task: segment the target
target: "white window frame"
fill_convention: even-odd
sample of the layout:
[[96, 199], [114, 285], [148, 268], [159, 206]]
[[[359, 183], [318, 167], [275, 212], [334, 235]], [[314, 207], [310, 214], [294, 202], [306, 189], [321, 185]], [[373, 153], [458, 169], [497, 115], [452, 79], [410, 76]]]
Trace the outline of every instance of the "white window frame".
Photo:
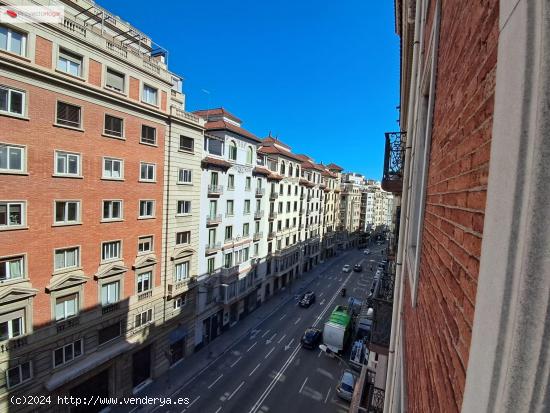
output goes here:
[[101, 262], [107, 262], [114, 261], [118, 260], [122, 258], [122, 240], [112, 240], [110, 241], [105, 241], [101, 243]]
[[[3, 200], [0, 201], [0, 205], [5, 205], [6, 209], [7, 223], [3, 226], [0, 222], [0, 231], [5, 230], [18, 229], [26, 227], [26, 214], [27, 210], [26, 205], [26, 201]], [[10, 207], [14, 206], [19, 205], [21, 209], [21, 224], [10, 224], [10, 220], [9, 215]]]
[[[81, 223], [81, 202], [78, 200], [54, 200], [54, 225], [59, 226], [68, 225], [72, 225]], [[72, 221], [67, 219], [68, 215], [68, 208], [70, 202], [76, 204], [76, 220]], [[57, 205], [63, 203], [64, 203], [64, 220], [60, 221], [57, 221]]]
[[[78, 315], [80, 310], [79, 305], [79, 298], [80, 298], [78, 293], [73, 293], [64, 296], [60, 296], [55, 298], [54, 307], [55, 321], [58, 322], [64, 321]], [[75, 313], [71, 315], [67, 315], [67, 308], [66, 303], [72, 301], [65, 299], [68, 297], [74, 297], [75, 305]], [[64, 318], [57, 318], [57, 310], [58, 300], [63, 300], [64, 314]]]
[[[72, 362], [76, 359], [84, 355], [84, 350], [83, 339], [81, 338], [57, 348], [52, 351], [52, 364], [54, 369]], [[56, 364], [56, 352], [61, 350], [62, 360], [61, 362]], [[67, 361], [67, 355], [66, 348], [68, 348], [71, 347], [72, 349], [71, 353], [72, 357]], [[75, 356], [75, 349], [79, 347], [80, 354]]]
[[[140, 139], [140, 143], [147, 145], [151, 145], [156, 146], [157, 144], [157, 128], [153, 126], [149, 125], [142, 124], [141, 126]], [[153, 130], [154, 132], [154, 138], [153, 142], [150, 142], [146, 140], [144, 140], [144, 136], [143, 131], [144, 133], [144, 128], [148, 128]]]
[[[192, 183], [193, 172], [192, 169], [180, 168], [178, 170], [178, 174], [177, 183], [180, 184], [191, 185]], [[186, 181], [185, 178], [189, 178]]]
[[[71, 246], [73, 247], [56, 248], [54, 251], [54, 272], [59, 272], [74, 269], [80, 267], [80, 246]], [[66, 266], [67, 260], [67, 256], [68, 251], [73, 251], [71, 250], [76, 250], [75, 265]], [[60, 251], [64, 253], [64, 258], [65, 266], [57, 268], [57, 255]]]
[[[55, 107], [55, 125], [60, 127], [74, 129], [79, 130], [83, 130], [83, 113], [82, 106], [73, 103], [57, 100]], [[74, 125], [65, 123], [59, 123], [59, 108], [58, 106], [60, 103], [66, 105], [75, 107], [79, 109], [79, 118], [78, 125]], [[70, 122], [67, 120], [63, 120], [61, 121]]]
[[182, 262], [176, 263], [174, 267], [174, 282], [182, 282], [190, 278], [190, 261], [184, 261]]
[[[21, 56], [26, 57], [27, 55], [27, 49], [28, 33], [23, 31], [12, 29], [11, 27], [0, 25], [0, 29], [5, 28], [7, 37], [6, 42], [6, 49], [0, 49], [1, 50]], [[11, 49], [13, 34], [15, 32], [21, 35], [21, 53], [16, 52]]]
[[[26, 173], [27, 167], [26, 161], [27, 159], [26, 154], [27, 150], [26, 146], [0, 142], [0, 148], [4, 148], [6, 159], [6, 168], [0, 168], [0, 174], [4, 173], [15, 174], [19, 174]], [[10, 164], [10, 153], [13, 151], [18, 151], [20, 154], [20, 161], [21, 169], [16, 169], [12, 168]]]
[[[115, 69], [108, 67], [106, 67], [105, 74], [105, 82], [104, 87], [109, 90], [111, 90], [117, 93], [127, 94], [126, 93], [126, 75], [123, 73]], [[123, 89], [119, 90], [107, 84], [107, 80], [108, 74], [109, 71], [116, 75], [121, 75], [122, 77]]]
[[[191, 242], [191, 231], [180, 231], [176, 233], [175, 245], [189, 245]], [[182, 234], [188, 234], [188, 238], [187, 242], [178, 242], [179, 240], [179, 235]], [[182, 238], [185, 238], [185, 235], [182, 235]]]
[[[159, 89], [144, 83], [142, 89], [142, 102], [150, 105], [157, 106], [158, 106], [159, 96]], [[149, 101], [150, 97], [150, 96], [153, 92], [154, 90], [154, 102]]]
[[[123, 220], [124, 215], [123, 212], [123, 201], [121, 200], [103, 200], [101, 206], [101, 217], [102, 217], [101, 221], [104, 222], [108, 222], [119, 221]], [[112, 216], [113, 208], [113, 203], [119, 203], [119, 205], [120, 217], [114, 217]], [[110, 216], [105, 218], [104, 214], [105, 208], [105, 203], [109, 203], [109, 212]]]
[[[120, 181], [124, 180], [124, 161], [123, 159], [106, 156], [102, 158], [102, 179], [107, 180], [113, 180]], [[112, 176], [112, 172], [113, 168], [110, 170], [111, 176], [107, 176], [107, 171], [109, 171], [107, 168], [107, 161], [111, 162], [111, 166], [115, 164], [115, 163], [119, 163], [120, 171], [120, 177], [114, 177]]]
[[[0, 257], [0, 266], [5, 266], [6, 279], [0, 280], [0, 284], [8, 282], [15, 280], [24, 280], [26, 277], [26, 259], [25, 255], [17, 255], [13, 256], [6, 256]], [[11, 268], [9, 264], [13, 262], [19, 262], [19, 269], [20, 277], [13, 277], [12, 274]]]
[[[75, 177], [80, 178], [82, 177], [81, 170], [82, 157], [80, 153], [71, 152], [60, 150], [55, 150], [54, 163], [54, 176], [63, 177]], [[72, 173], [68, 172], [69, 158], [73, 156], [77, 158], [77, 167], [78, 169], [76, 173]], [[65, 167], [66, 172], [62, 172], [58, 171], [58, 161], [60, 157], [64, 157]]]
[[173, 302], [173, 309], [175, 310], [183, 308], [186, 304], [187, 302], [186, 295], [184, 294], [175, 298]]
[[[156, 182], [156, 164], [154, 163], [144, 162], [140, 162], [140, 170], [139, 181], [142, 182]], [[143, 177], [144, 167], [145, 167], [146, 176], [145, 178]], [[152, 169], [152, 173], [153, 177], [149, 179], [149, 175], [150, 173]]]
[[[67, 74], [76, 77], [83, 78], [84, 74], [84, 57], [72, 51], [62, 47], [59, 47], [58, 50], [56, 66], [56, 70]], [[72, 67], [71, 64], [77, 64], [77, 73], [72, 73], [69, 69]], [[61, 67], [61, 62], [62, 58], [64, 60], [65, 68]]]
[[142, 312], [135, 315], [134, 320], [134, 327], [137, 328], [142, 327], [149, 324], [153, 322], [154, 317], [153, 310], [152, 308]]
[[[138, 254], [146, 254], [154, 251], [154, 236], [152, 235], [145, 235], [143, 236], [138, 237]], [[141, 249], [141, 245], [143, 244], [147, 244], [148, 242], [149, 246], [149, 249]]]
[[190, 200], [177, 200], [176, 209], [177, 207], [176, 214], [176, 215], [181, 216], [187, 215], [191, 215], [192, 211], [192, 205]]
[[[189, 137], [184, 135], [180, 135], [179, 148], [180, 151], [188, 152], [189, 153], [193, 153], [194, 151], [194, 138]], [[191, 140], [191, 148], [182, 147], [182, 139], [187, 139]]]
[[[121, 280], [116, 280], [114, 281], [105, 283], [101, 285], [100, 290], [100, 301], [102, 306], [106, 306], [114, 304], [120, 301], [121, 295], [121, 288], [122, 284]], [[110, 299], [113, 292], [116, 292], [116, 298], [113, 302]], [[105, 289], [107, 293], [106, 295], [107, 299], [104, 303], [104, 289]]]
[[[155, 218], [155, 212], [156, 204], [155, 200], [139, 200], [139, 205], [138, 214], [139, 214], [138, 218], [141, 219], [148, 219]], [[141, 212], [141, 207], [142, 203], [147, 203], [147, 204], [151, 203], [151, 215], [142, 215]]]
[[[119, 139], [125, 139], [125, 125], [124, 118], [107, 113], [105, 113], [104, 116], [103, 134], [107, 136]], [[109, 117], [115, 119], [120, 120], [121, 124], [121, 128], [120, 135], [118, 135], [116, 131], [112, 130], [107, 130], [107, 117]]]
[[[7, 90], [7, 95], [6, 110], [0, 110], [0, 114], [6, 114], [11, 116], [24, 117], [26, 114], [26, 91], [10, 87], [11, 86], [0, 85], [0, 89]], [[16, 93], [21, 95], [21, 113], [12, 111], [11, 110], [12, 95]]]
[[[150, 271], [145, 271], [137, 274], [136, 277], [136, 292], [137, 294], [141, 294], [153, 290], [153, 285], [154, 279], [152, 270], [148, 270]], [[148, 280], [148, 288], [143, 290], [144, 286], [144, 282]], [[140, 284], [142, 289], [140, 292]]]
[[[12, 389], [21, 385], [33, 379], [33, 372], [32, 363], [31, 361], [27, 361], [11, 368], [6, 370], [6, 386], [8, 389]], [[14, 384], [10, 384], [9, 379], [9, 372], [14, 369], [18, 369], [19, 371], [19, 377], [20, 379], [18, 383]], [[25, 379], [23, 379], [23, 377], [22, 366], [28, 364], [29, 366], [29, 377]]]

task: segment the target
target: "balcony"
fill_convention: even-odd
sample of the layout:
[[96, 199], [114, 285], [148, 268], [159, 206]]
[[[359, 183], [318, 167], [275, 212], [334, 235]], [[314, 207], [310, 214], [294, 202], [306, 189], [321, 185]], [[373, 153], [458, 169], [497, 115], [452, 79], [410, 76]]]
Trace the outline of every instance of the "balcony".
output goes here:
[[385, 135], [385, 150], [383, 176], [381, 185], [383, 190], [390, 192], [399, 194], [402, 192], [404, 163], [405, 146], [406, 132], [387, 132]]
[[271, 200], [275, 200], [277, 199], [279, 194], [277, 192], [273, 191], [270, 194], [270, 195], [269, 199]]
[[255, 192], [255, 196], [258, 197], [263, 197], [265, 193], [265, 189], [263, 188], [257, 188]]
[[10, 339], [10, 340], [5, 342], [2, 344], [0, 344], [0, 353], [4, 353], [10, 351], [12, 351], [25, 346], [27, 345], [27, 336], [22, 336], [24, 337]]
[[79, 324], [79, 317], [73, 317], [66, 320], [57, 323], [56, 325], [56, 329], [58, 333], [66, 330], [72, 327], [78, 326]]
[[253, 234], [253, 241], [257, 241], [261, 239], [263, 235], [263, 232], [257, 232]]
[[218, 215], [208, 215], [206, 219], [206, 225], [209, 226], [216, 225], [220, 224], [222, 220], [222, 215], [220, 214], [216, 214]]
[[254, 214], [254, 219], [261, 219], [263, 216], [264, 215], [264, 211], [260, 210], [261, 211], [255, 211]]
[[270, 219], [268, 220], [273, 220], [277, 218], [277, 213], [275, 212], [270, 212], [268, 218]]
[[269, 241], [270, 240], [273, 239], [276, 235], [276, 231], [273, 231], [269, 232], [267, 237]]
[[208, 255], [213, 254], [220, 250], [221, 248], [221, 242], [213, 242], [215, 243], [210, 243], [205, 245], [205, 254]]
[[168, 297], [174, 297], [179, 293], [186, 289], [188, 290], [194, 286], [197, 282], [196, 276], [193, 276], [183, 280], [175, 280], [169, 281], [168, 286]]
[[233, 281], [235, 281], [238, 276], [239, 272], [239, 265], [233, 265], [235, 266], [221, 268], [220, 274], [221, 276], [221, 282], [224, 283], [229, 283]]
[[219, 185], [208, 185], [208, 196], [215, 197], [219, 197], [223, 192], [223, 186]]
[[299, 212], [301, 215], [305, 214], [306, 210], [303, 208], [302, 209], [301, 208]]

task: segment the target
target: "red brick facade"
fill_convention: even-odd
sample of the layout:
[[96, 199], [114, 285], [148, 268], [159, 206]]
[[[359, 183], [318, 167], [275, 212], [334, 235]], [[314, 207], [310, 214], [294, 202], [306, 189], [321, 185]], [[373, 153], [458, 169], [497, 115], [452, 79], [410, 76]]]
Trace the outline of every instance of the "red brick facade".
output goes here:
[[101, 87], [102, 83], [102, 64], [99, 62], [92, 59], [89, 59], [89, 82], [94, 85], [100, 87]]
[[130, 76], [129, 92], [129, 96], [130, 98], [135, 100], [139, 100], [139, 95], [140, 89], [139, 91], [140, 84], [139, 79]]
[[[481, 246], [490, 151], [498, 36], [498, 1], [492, 0], [482, 4], [478, 1], [442, 2], [435, 99], [424, 224], [417, 300], [415, 308], [411, 307], [409, 275], [405, 273], [404, 310], [407, 396], [409, 412], [457, 412], [461, 410], [472, 329]], [[424, 37], [429, 38], [436, 2], [431, 2]]]
[[[27, 254], [27, 272], [34, 288], [39, 290], [34, 300], [33, 324], [37, 326], [51, 321], [52, 307], [50, 295], [45, 293], [45, 288], [51, 281], [54, 268], [54, 249], [80, 245], [82, 270], [89, 278], [84, 287], [83, 309], [97, 306], [99, 298], [98, 282], [94, 280], [101, 258], [101, 241], [122, 240], [122, 251], [124, 262], [128, 269], [124, 278], [124, 297], [135, 295], [135, 273], [131, 268], [136, 259], [138, 236], [153, 235], [155, 255], [160, 262], [161, 248], [164, 124], [144, 121], [138, 117], [106, 108], [97, 104], [52, 92], [32, 85], [0, 77], [0, 83], [27, 91], [28, 109], [28, 120], [6, 117], [0, 117], [2, 141], [27, 146], [27, 175], [0, 175], [0, 187], [9, 189], [9, 199], [27, 201], [27, 229], [14, 230], [0, 233], [0, 256]], [[83, 132], [54, 126], [57, 99], [82, 106]], [[62, 150], [81, 154], [82, 178], [54, 177], [54, 150]], [[81, 200], [81, 225], [54, 227], [54, 200]], [[102, 156], [109, 156], [124, 159], [124, 181], [102, 181]], [[102, 201], [106, 199], [123, 199], [123, 222], [102, 223]], [[105, 113], [124, 118], [125, 140], [102, 136]], [[140, 160], [156, 164], [157, 183], [139, 183]], [[140, 199], [156, 200], [156, 219], [138, 220]], [[140, 144], [141, 127], [144, 123], [157, 128], [157, 146]], [[155, 267], [155, 284], [160, 286], [160, 263]]]
[[48, 68], [52, 68], [52, 42], [46, 39], [36, 35], [36, 49], [35, 62], [39, 65]]

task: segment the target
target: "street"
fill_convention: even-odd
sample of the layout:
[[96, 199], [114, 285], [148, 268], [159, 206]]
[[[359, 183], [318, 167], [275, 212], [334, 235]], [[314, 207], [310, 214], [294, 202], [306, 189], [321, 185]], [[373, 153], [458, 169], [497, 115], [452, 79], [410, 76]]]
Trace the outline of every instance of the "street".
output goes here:
[[[308, 308], [299, 307], [297, 301], [299, 291], [293, 291], [296, 295], [295, 299], [289, 301], [236, 344], [221, 358], [204, 371], [173, 393], [172, 397], [188, 397], [191, 403], [175, 411], [173, 406], [159, 407], [153, 411], [176, 412], [209, 412], [213, 413], [228, 412], [303, 412], [309, 410], [320, 412], [346, 412], [349, 404], [335, 395], [335, 387], [345, 366], [342, 362], [323, 353], [319, 349], [309, 350], [301, 348], [300, 340], [306, 327], [314, 326], [321, 329], [336, 305], [346, 305], [350, 296], [364, 300], [371, 286], [373, 275], [369, 267], [376, 268], [376, 262], [381, 259], [379, 252], [383, 247], [371, 247], [371, 255], [364, 255], [362, 250], [352, 250], [330, 260], [318, 277], [312, 280], [307, 289], [316, 292], [316, 301]], [[353, 265], [363, 263], [363, 272], [342, 273], [343, 264]], [[341, 296], [340, 291], [343, 286], [348, 290], [345, 298]]]

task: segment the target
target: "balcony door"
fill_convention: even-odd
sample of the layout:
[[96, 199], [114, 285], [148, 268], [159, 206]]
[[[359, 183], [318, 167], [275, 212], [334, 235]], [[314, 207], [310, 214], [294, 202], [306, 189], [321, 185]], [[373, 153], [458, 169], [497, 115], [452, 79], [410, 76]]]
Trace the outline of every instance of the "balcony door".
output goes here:
[[218, 173], [216, 172], [211, 172], [211, 178], [210, 183], [213, 187], [218, 185]]
[[209, 216], [211, 217], [215, 217], [217, 214], [217, 201], [210, 201], [209, 208]]

